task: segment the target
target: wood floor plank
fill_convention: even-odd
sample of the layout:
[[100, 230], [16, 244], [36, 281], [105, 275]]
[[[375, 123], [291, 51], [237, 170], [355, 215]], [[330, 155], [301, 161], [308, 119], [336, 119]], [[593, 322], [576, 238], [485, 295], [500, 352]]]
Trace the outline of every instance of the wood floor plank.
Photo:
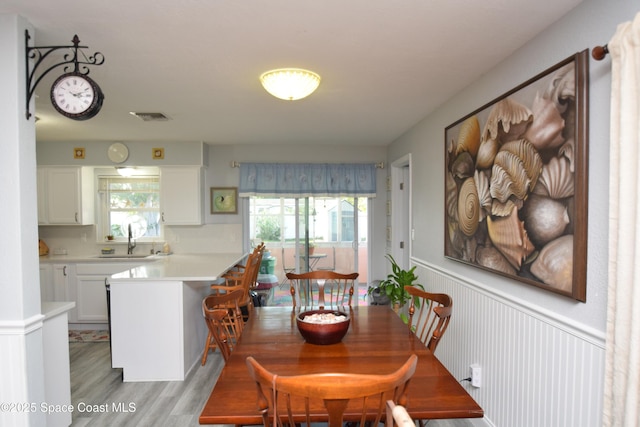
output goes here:
[[[143, 427], [147, 426], [160, 427], [191, 427], [199, 426], [198, 417], [223, 367], [223, 360], [218, 352], [209, 354], [206, 366], [198, 366], [192, 370], [184, 381], [122, 383], [121, 369], [111, 369], [109, 343], [70, 343], [71, 389], [71, 397], [74, 408], [106, 405], [108, 412], [73, 412], [72, 427]], [[471, 420], [435, 420], [428, 423], [427, 427], [473, 427]], [[135, 404], [135, 412], [115, 412], [117, 408], [130, 410], [129, 403]]]
[[[223, 366], [222, 358], [218, 353], [210, 354], [206, 366], [194, 368], [184, 381], [123, 383], [121, 370], [110, 368], [109, 343], [70, 343], [71, 380], [72, 402], [75, 408], [106, 405], [108, 412], [100, 413], [74, 410], [72, 427], [131, 426], [198, 426], [198, 416]], [[130, 410], [136, 408], [134, 412], [115, 412], [117, 408]], [[133, 404], [134, 408], [130, 408], [128, 404]]]

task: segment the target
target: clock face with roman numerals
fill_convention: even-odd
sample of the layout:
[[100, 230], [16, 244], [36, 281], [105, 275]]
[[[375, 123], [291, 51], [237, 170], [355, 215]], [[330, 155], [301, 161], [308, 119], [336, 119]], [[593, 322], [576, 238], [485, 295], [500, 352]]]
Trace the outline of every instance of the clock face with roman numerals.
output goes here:
[[76, 120], [85, 120], [94, 117], [101, 109], [104, 97], [99, 87], [92, 79], [85, 75], [78, 73], [66, 73], [57, 78], [52, 86], [51, 93], [51, 100], [53, 105], [58, 112], [67, 117]]

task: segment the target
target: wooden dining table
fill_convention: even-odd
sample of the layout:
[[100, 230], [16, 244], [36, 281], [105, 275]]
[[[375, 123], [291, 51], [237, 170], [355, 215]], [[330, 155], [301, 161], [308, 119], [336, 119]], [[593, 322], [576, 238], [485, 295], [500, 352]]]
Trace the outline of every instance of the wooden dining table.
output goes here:
[[[267, 369], [279, 375], [294, 375], [325, 372], [336, 372], [384, 374], [393, 372], [401, 366], [412, 353], [418, 355], [417, 369], [411, 380], [408, 391], [407, 411], [415, 419], [481, 418], [484, 414], [483, 410], [443, 365], [388, 306], [362, 306], [345, 309], [351, 316], [349, 331], [340, 343], [331, 345], [313, 345], [305, 342], [297, 328], [295, 319], [298, 312], [289, 307], [255, 307], [243, 331], [240, 340], [223, 369], [199, 417], [200, 424], [236, 424], [249, 425], [262, 424], [262, 418], [258, 410], [256, 385], [250, 377], [246, 364], [246, 357], [252, 356]], [[292, 409], [302, 419], [304, 407]]]

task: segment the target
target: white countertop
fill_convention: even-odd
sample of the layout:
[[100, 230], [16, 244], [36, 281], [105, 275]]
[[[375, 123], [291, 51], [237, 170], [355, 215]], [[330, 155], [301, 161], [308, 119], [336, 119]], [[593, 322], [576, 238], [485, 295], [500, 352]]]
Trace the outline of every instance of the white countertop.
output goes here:
[[43, 301], [41, 304], [41, 310], [46, 320], [66, 312], [74, 308], [76, 303], [72, 301], [67, 302], [63, 302]]
[[140, 264], [148, 262], [152, 262], [156, 260], [165, 258], [168, 256], [163, 254], [156, 255], [128, 257], [126, 254], [122, 254], [104, 257], [96, 254], [84, 255], [80, 254], [66, 255], [56, 255], [50, 254], [39, 257], [39, 262], [44, 264], [81, 263], [86, 263], [125, 262], [129, 263], [134, 262], [134, 263], [139, 262]]
[[175, 254], [157, 259], [153, 262], [144, 263], [134, 268], [112, 275], [108, 282], [112, 283], [138, 281], [166, 281], [170, 280], [181, 281], [214, 281], [245, 257], [243, 253], [223, 253], [219, 254]]

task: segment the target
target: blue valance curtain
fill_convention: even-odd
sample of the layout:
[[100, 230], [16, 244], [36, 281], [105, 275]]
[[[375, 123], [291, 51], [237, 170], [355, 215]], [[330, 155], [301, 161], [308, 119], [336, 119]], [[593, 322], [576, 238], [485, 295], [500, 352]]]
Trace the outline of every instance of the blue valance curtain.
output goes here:
[[275, 197], [376, 197], [376, 169], [375, 164], [300, 164], [278, 163], [240, 163], [239, 197], [260, 196]]

